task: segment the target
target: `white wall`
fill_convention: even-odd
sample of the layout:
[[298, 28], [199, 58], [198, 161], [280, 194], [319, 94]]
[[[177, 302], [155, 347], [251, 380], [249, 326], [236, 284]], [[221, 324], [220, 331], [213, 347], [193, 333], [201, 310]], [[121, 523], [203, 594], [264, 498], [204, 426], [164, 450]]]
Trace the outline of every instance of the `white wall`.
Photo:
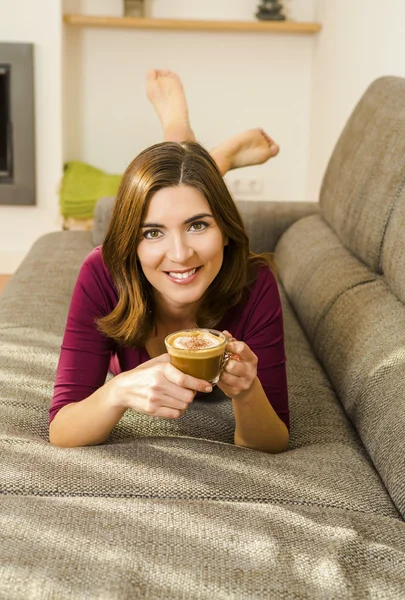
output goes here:
[[[191, 121], [198, 140], [208, 148], [242, 130], [259, 126], [265, 128], [283, 148], [278, 158], [264, 165], [230, 173], [227, 180], [255, 177], [263, 189], [257, 199], [305, 200], [309, 139], [311, 70], [315, 35], [279, 35], [275, 34], [167, 31], [147, 31], [115, 29], [77, 29], [67, 27], [65, 40], [66, 78], [64, 91], [65, 107], [64, 116], [65, 132], [64, 156], [66, 160], [81, 160], [110, 172], [122, 172], [135, 155], [145, 147], [161, 140], [161, 132], [158, 120], [145, 95], [144, 78], [150, 67], [169, 68], [178, 72], [184, 82], [190, 108]], [[258, 0], [150, 0], [147, 7], [149, 14], [155, 17], [170, 18], [253, 20]], [[91, 14], [103, 12], [115, 15], [123, 8], [119, 0], [92, 0], [70, 0], [65, 9]], [[286, 0], [290, 18], [312, 21], [315, 15], [315, 0]]]
[[338, 137], [355, 105], [371, 82], [378, 77], [385, 75], [395, 75], [405, 77], [405, 0], [387, 0], [383, 3], [379, 0], [319, 0], [318, 19], [322, 24], [322, 32], [316, 38], [313, 64], [310, 159], [308, 175], [307, 198], [317, 198], [323, 174]]
[[34, 241], [44, 233], [60, 228], [57, 190], [60, 180], [62, 168], [61, 95], [61, 4], [59, 0], [0, 0], [0, 41], [5, 42], [30, 42], [35, 44], [34, 53], [34, 62], [36, 137], [36, 158], [37, 202], [36, 206], [25, 207], [21, 206], [16, 207], [0, 206], [0, 273], [10, 273], [14, 271]]

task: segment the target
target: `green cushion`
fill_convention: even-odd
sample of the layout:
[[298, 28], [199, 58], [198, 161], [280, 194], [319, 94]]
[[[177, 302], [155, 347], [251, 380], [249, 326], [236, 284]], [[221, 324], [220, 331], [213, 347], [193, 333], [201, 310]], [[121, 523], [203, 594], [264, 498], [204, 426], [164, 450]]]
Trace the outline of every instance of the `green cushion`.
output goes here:
[[106, 196], [116, 195], [121, 179], [121, 175], [112, 175], [108, 174], [103, 171], [82, 162], [73, 161], [66, 163], [60, 193], [60, 199], [61, 213], [64, 217], [77, 218], [83, 219], [92, 217], [97, 200], [101, 197]]

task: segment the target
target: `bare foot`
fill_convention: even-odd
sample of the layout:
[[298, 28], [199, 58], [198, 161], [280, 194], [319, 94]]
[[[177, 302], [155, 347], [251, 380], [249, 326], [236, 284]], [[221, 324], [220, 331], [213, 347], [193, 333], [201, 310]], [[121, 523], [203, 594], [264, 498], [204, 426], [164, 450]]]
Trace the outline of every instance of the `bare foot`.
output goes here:
[[221, 173], [223, 175], [229, 170], [252, 165], [261, 164], [278, 154], [279, 150], [279, 146], [260, 128], [256, 128], [238, 134], [222, 143], [211, 151], [210, 153], [216, 162]]
[[178, 142], [189, 141], [195, 141], [195, 137], [189, 123], [188, 110], [186, 98], [182, 83], [178, 75], [169, 70], [150, 70], [147, 74], [146, 81], [147, 97], [153, 105], [157, 113], [163, 127], [164, 141], [174, 141]]

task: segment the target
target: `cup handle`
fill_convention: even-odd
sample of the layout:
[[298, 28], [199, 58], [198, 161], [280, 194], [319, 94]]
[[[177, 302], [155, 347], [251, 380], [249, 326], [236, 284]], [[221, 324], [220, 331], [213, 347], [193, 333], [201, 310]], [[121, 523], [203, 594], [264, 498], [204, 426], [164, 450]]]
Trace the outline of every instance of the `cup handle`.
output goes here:
[[224, 352], [224, 353], [220, 369], [221, 372], [223, 370], [227, 363], [230, 359], [232, 355], [232, 354], [228, 352]]
[[[221, 373], [225, 366], [232, 356], [232, 354], [228, 352], [224, 352], [224, 353], [220, 367], [220, 373]], [[213, 389], [217, 384], [218, 383], [216, 383], [212, 384]], [[219, 377], [218, 378], [219, 380]]]

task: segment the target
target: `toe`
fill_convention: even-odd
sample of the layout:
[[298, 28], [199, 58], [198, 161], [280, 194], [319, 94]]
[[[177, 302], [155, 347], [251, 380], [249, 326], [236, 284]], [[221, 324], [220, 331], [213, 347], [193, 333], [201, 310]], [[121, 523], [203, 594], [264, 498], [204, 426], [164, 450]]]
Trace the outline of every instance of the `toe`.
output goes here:
[[279, 146], [273, 142], [270, 146], [270, 150], [271, 154], [273, 157], [277, 155], [279, 151]]
[[265, 139], [268, 143], [270, 147], [274, 142], [270, 137], [263, 129], [259, 129], [259, 130], [261, 134]]
[[146, 76], [147, 80], [154, 80], [157, 78], [158, 72], [156, 69], [152, 69], [148, 71]]

